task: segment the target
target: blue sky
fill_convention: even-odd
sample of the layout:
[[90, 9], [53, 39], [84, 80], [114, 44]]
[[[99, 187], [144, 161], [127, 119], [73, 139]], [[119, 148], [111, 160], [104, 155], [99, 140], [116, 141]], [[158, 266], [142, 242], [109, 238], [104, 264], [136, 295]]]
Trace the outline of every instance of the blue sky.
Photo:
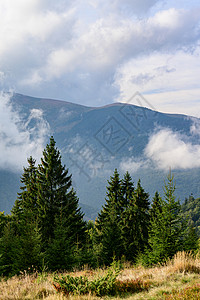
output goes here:
[[115, 0], [111, 1], [101, 0], [28, 0], [1, 0], [0, 5], [0, 88], [5, 91], [11, 89], [19, 93], [40, 97], [60, 99], [91, 106], [99, 106], [115, 102], [127, 102], [137, 91], [141, 93], [153, 107], [160, 111], [182, 113], [200, 117], [200, 5], [199, 1], [185, 1], [127, 0]]

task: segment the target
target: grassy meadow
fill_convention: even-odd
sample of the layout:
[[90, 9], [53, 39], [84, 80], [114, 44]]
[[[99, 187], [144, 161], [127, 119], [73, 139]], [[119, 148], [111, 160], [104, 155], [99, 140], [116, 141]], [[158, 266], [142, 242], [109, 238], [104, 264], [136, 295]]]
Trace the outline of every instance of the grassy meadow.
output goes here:
[[[88, 299], [92, 300], [97, 299], [147, 299], [164, 299], [168, 300], [175, 299], [179, 300], [190, 299], [200, 299], [200, 258], [192, 256], [190, 253], [182, 252], [178, 252], [173, 259], [168, 261], [164, 266], [156, 266], [152, 268], [145, 268], [141, 266], [131, 266], [127, 263], [125, 263], [122, 270], [116, 279], [121, 283], [130, 282], [136, 284], [134, 293], [127, 293], [119, 294], [116, 296], [105, 296], [101, 298], [94, 295], [66, 295], [57, 292], [53, 285], [54, 275], [45, 271], [41, 273], [35, 272], [30, 275], [26, 270], [19, 276], [15, 276], [9, 279], [1, 278], [0, 287], [0, 299], [2, 300], [21, 299], [19, 300], [28, 299], [46, 299], [51, 300], [72, 299], [70, 300], [79, 299], [81, 300]], [[84, 270], [65, 273], [74, 276], [87, 276], [87, 278], [91, 280], [96, 277], [104, 276], [106, 269], [90, 270], [86, 268]], [[145, 286], [145, 290], [137, 290], [137, 283], [138, 281]]]

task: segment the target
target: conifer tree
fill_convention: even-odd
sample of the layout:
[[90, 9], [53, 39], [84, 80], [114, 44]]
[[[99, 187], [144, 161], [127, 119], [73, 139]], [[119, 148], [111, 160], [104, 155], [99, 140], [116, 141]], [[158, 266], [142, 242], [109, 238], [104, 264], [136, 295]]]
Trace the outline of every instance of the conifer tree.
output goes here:
[[164, 190], [165, 200], [164, 204], [163, 209], [164, 220], [166, 233], [165, 246], [166, 253], [168, 257], [172, 257], [180, 247], [180, 244], [182, 236], [183, 230], [180, 213], [181, 211], [181, 207], [179, 201], [177, 201], [175, 196], [175, 192], [174, 175], [173, 177], [170, 170], [168, 177], [167, 178], [168, 182], [166, 183], [165, 184]]
[[39, 225], [41, 229], [42, 239], [45, 245], [48, 241], [54, 237], [55, 218], [59, 215], [62, 207], [65, 207], [67, 200], [67, 196], [68, 190], [71, 186], [71, 175], [68, 175], [68, 169], [65, 170], [65, 166], [62, 166], [61, 161], [61, 156], [59, 150], [55, 146], [55, 142], [52, 136], [50, 142], [46, 147], [43, 152], [43, 156], [41, 159], [41, 164], [38, 165], [38, 171], [37, 175], [38, 179], [38, 200], [37, 198], [38, 211]]
[[136, 207], [136, 217], [137, 227], [138, 229], [136, 234], [138, 234], [138, 248], [139, 252], [143, 252], [148, 242], [148, 237], [149, 217], [149, 208], [150, 204], [149, 199], [149, 194], [145, 192], [145, 191], [141, 185], [140, 179], [139, 179], [137, 184], [137, 188], [135, 190], [133, 194], [133, 200]]
[[123, 203], [123, 209], [127, 208], [128, 204], [129, 205], [131, 198], [132, 200], [132, 195], [134, 191], [134, 184], [131, 177], [129, 172], [127, 171], [124, 176], [124, 177], [121, 182], [121, 188], [123, 199], [124, 200]]
[[24, 185], [20, 187], [21, 191], [18, 195], [18, 197], [11, 211], [12, 212], [10, 225], [15, 233], [15, 238], [17, 241], [17, 248], [18, 256], [19, 257], [15, 256], [15, 266], [16, 272], [22, 270], [26, 269], [32, 266], [40, 266], [42, 257], [41, 248], [41, 236], [38, 229], [37, 214], [38, 210], [37, 209], [37, 169], [35, 166], [35, 161], [31, 156], [28, 160], [28, 167], [24, 168], [24, 172], [21, 177], [21, 183]]
[[[55, 142], [52, 136], [49, 142], [43, 152], [43, 157], [38, 167], [38, 171], [37, 175], [38, 181], [38, 197], [37, 201], [38, 209], [39, 226], [41, 230], [43, 249], [46, 250], [48, 246], [57, 243], [58, 236], [56, 236], [57, 232], [65, 227], [67, 234], [63, 241], [70, 238], [71, 243], [75, 243], [78, 239], [79, 243], [83, 243], [85, 239], [85, 223], [83, 220], [83, 215], [78, 207], [78, 199], [75, 193], [71, 187], [72, 183], [71, 179], [71, 175], [68, 175], [68, 169], [65, 169], [61, 162], [61, 156], [59, 151], [55, 146]], [[57, 220], [60, 219], [62, 226]], [[64, 237], [62, 233], [61, 238]]]
[[159, 191], [156, 191], [154, 196], [153, 199], [152, 204], [150, 210], [150, 218], [156, 217], [157, 216], [157, 212], [160, 211], [160, 213], [162, 209], [161, 198], [158, 192]]
[[96, 223], [97, 232], [99, 233], [97, 241], [102, 244], [102, 258], [104, 263], [109, 264], [114, 256], [118, 258], [118, 259], [122, 256], [123, 252], [122, 246], [121, 225], [121, 216], [123, 205], [123, 199], [121, 183], [117, 169], [115, 169], [113, 176], [110, 177], [110, 181], [108, 181], [106, 202], [98, 216]]
[[183, 241], [184, 225], [181, 219], [180, 210], [180, 205], [178, 201], [177, 202], [174, 193], [175, 189], [174, 179], [170, 172], [167, 178], [167, 182], [164, 187], [164, 195], [165, 199], [163, 201], [160, 197], [156, 198], [156, 205], [154, 205], [154, 212], [151, 216], [149, 235], [149, 241], [150, 249], [148, 255], [151, 263], [156, 263], [165, 259], [170, 258], [178, 251], [183, 249]]
[[113, 176], [110, 177], [110, 182], [108, 179], [107, 194], [106, 202], [101, 211], [98, 215], [97, 221], [97, 225], [99, 229], [103, 226], [105, 221], [108, 219], [109, 219], [109, 214], [111, 207], [114, 207], [116, 215], [117, 215], [119, 221], [123, 203], [123, 199], [121, 181], [117, 169], [115, 169]]
[[18, 193], [18, 197], [11, 211], [16, 224], [20, 225], [19, 224], [19, 222], [28, 221], [29, 223], [33, 222], [32, 223], [36, 222], [37, 216], [37, 169], [35, 165], [35, 161], [31, 156], [28, 160], [27, 158], [28, 163], [28, 167], [24, 168], [24, 172], [21, 177], [21, 183], [24, 184], [20, 187], [21, 191], [22, 192]]
[[133, 191], [131, 197], [129, 195], [129, 202], [126, 208], [123, 213], [122, 234], [125, 251], [125, 255], [127, 260], [131, 261], [135, 261], [136, 258], [139, 254], [144, 252], [144, 250], [148, 243], [148, 237], [149, 215], [149, 195], [144, 190], [141, 185], [140, 179], [137, 184], [137, 188]]

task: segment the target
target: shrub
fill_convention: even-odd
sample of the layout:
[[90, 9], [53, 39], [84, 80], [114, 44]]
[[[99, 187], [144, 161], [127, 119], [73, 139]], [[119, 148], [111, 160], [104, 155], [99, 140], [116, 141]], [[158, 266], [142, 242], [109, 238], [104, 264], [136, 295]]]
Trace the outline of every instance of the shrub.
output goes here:
[[90, 281], [86, 276], [74, 277], [69, 275], [58, 277], [60, 276], [55, 275], [53, 285], [55, 289], [59, 292], [61, 292], [65, 295], [73, 294], [76, 295], [84, 295], [89, 293], [93, 295], [100, 296], [131, 293], [140, 292], [149, 288], [149, 283], [138, 279], [132, 280], [124, 280], [126, 281], [117, 280], [117, 276], [119, 275], [120, 271], [119, 263], [117, 266], [115, 263], [115, 266], [110, 267], [105, 275], [100, 277], [100, 276]]
[[115, 264], [114, 268], [113, 266], [109, 268], [106, 275], [97, 278], [93, 280], [89, 280], [86, 276], [74, 277], [69, 275], [58, 277], [60, 276], [55, 275], [53, 285], [58, 292], [62, 292], [66, 295], [73, 294], [78, 295], [82, 295], [90, 293], [99, 296], [109, 295], [113, 295], [115, 292], [115, 285], [116, 279], [120, 272], [120, 268], [119, 264]]

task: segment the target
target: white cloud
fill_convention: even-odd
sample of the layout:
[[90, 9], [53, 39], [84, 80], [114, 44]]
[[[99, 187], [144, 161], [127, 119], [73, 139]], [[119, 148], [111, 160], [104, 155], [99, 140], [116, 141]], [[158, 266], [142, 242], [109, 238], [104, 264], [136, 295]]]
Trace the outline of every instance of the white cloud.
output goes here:
[[121, 93], [118, 101], [126, 101], [132, 96], [133, 92], [139, 90], [152, 104], [159, 111], [179, 113], [186, 113], [193, 115], [200, 116], [200, 110], [199, 95], [200, 91], [199, 86], [200, 52], [200, 47], [198, 47], [195, 52], [192, 53], [179, 50], [172, 54], [160, 53], [157, 52], [137, 59], [132, 60], [120, 67], [116, 76], [115, 82], [120, 89]]
[[[165, 84], [165, 77], [168, 81], [171, 75], [173, 80], [177, 74], [177, 68], [168, 68], [168, 64], [185, 66], [184, 74], [188, 77], [187, 84], [187, 90], [193, 92], [193, 86], [199, 76], [198, 67], [194, 63], [188, 67], [184, 60], [184, 56], [189, 49], [196, 50], [200, 36], [199, 31], [200, 11], [199, 6], [193, 1], [190, 6], [181, 4], [181, 0], [175, 3], [159, 0], [117, 0], [111, 1], [99, 0], [95, 1], [91, 0], [60, 0], [56, 1], [38, 0], [1, 0], [0, 5], [0, 72], [5, 75], [6, 80], [0, 82], [3, 89], [12, 87], [18, 92], [38, 96], [64, 99], [90, 105], [102, 105], [112, 101], [120, 92], [120, 98], [129, 93], [133, 94], [137, 90], [147, 92], [150, 97], [149, 88], [152, 84], [154, 90], [160, 89], [161, 82]], [[177, 98], [185, 86], [185, 80], [174, 80], [170, 91], [177, 92]], [[172, 62], [159, 64], [152, 58], [156, 51], [164, 61], [176, 54]], [[131, 71], [133, 83], [127, 73], [130, 63], [135, 70], [138, 60], [140, 72]], [[198, 56], [192, 51], [190, 55], [198, 65]], [[192, 68], [198, 76], [190, 76]], [[191, 99], [190, 93], [187, 93], [186, 100]], [[176, 70], [172, 72], [167, 76], [168, 70]], [[182, 52], [181, 58], [177, 55]], [[134, 84], [138, 85], [136, 90]], [[161, 100], [166, 103], [166, 99]]]
[[127, 172], [133, 173], [137, 172], [137, 170], [144, 166], [144, 162], [143, 161], [139, 161], [133, 158], [123, 158], [121, 162], [120, 163], [119, 167], [122, 172], [124, 172], [129, 171]]
[[190, 119], [194, 122], [193, 123], [190, 128], [190, 133], [195, 136], [200, 136], [200, 119], [192, 118]]
[[22, 168], [26, 163], [27, 158], [31, 155], [36, 159], [38, 164], [42, 155], [42, 151], [45, 146], [46, 139], [49, 133], [49, 126], [47, 122], [43, 119], [43, 114], [41, 110], [35, 109], [31, 111], [27, 122], [25, 124], [20, 117], [20, 113], [15, 110], [14, 109], [10, 101], [10, 95], [1, 93], [0, 96], [0, 159], [0, 169], [9, 169], [13, 171], [17, 171], [22, 170]]
[[200, 145], [198, 144], [194, 145], [186, 140], [184, 136], [177, 132], [173, 132], [171, 129], [165, 128], [155, 133], [151, 136], [147, 145], [145, 149], [145, 154], [147, 158], [152, 160], [156, 165], [159, 169], [169, 170], [169, 168], [176, 169], [188, 169], [193, 168], [200, 167]]

